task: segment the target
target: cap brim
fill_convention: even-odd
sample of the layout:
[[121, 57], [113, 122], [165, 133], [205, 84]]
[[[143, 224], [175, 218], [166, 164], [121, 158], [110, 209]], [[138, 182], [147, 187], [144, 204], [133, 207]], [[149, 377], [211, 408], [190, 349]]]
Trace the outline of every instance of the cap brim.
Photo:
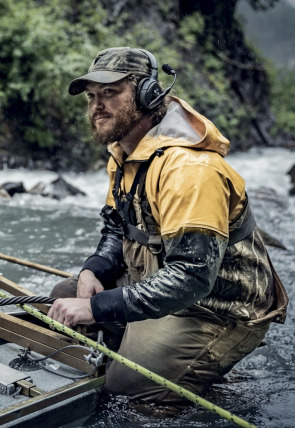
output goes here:
[[126, 73], [122, 73], [110, 71], [104, 71], [100, 71], [92, 72], [76, 79], [71, 82], [69, 86], [69, 93], [72, 95], [76, 95], [81, 93], [84, 91], [88, 81], [99, 83], [112, 83], [120, 80], [129, 75]]

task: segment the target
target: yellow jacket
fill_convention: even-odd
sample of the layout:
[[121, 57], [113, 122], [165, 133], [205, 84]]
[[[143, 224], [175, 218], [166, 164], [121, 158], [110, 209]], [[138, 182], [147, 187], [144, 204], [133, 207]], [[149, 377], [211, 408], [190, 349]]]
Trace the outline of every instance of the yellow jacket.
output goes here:
[[[146, 181], [146, 192], [153, 216], [159, 225], [162, 236], [176, 234], [187, 229], [196, 228], [202, 228], [209, 229], [223, 236], [228, 237], [229, 225], [237, 216], [242, 209], [245, 198], [245, 189], [244, 180], [222, 158], [228, 154], [230, 143], [209, 120], [192, 109], [184, 100], [176, 99], [169, 107], [167, 114], [160, 124], [151, 130], [140, 142], [134, 151], [124, 162], [124, 175], [121, 183], [123, 191], [127, 193], [132, 184], [140, 162], [149, 158], [156, 149], [168, 147], [165, 151], [163, 156], [155, 158], [148, 170]], [[108, 171], [110, 178], [110, 186], [106, 204], [116, 207], [112, 192], [117, 164], [123, 165], [123, 154], [119, 145], [115, 143], [108, 148], [112, 155], [108, 165]]]

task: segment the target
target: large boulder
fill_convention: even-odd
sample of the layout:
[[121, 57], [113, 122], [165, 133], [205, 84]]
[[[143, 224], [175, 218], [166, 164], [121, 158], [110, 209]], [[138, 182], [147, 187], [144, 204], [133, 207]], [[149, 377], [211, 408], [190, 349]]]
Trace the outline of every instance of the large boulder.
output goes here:
[[12, 196], [16, 193], [25, 193], [27, 192], [22, 182], [4, 182], [0, 187], [1, 188], [5, 190], [10, 196]]
[[4, 189], [0, 187], [0, 199], [10, 200], [11, 198], [11, 197], [8, 192]]
[[48, 184], [41, 182], [37, 183], [33, 188], [29, 190], [29, 193], [34, 194], [38, 194], [42, 196], [49, 197], [60, 200], [68, 196], [75, 196], [79, 195], [86, 196], [86, 193], [82, 191], [76, 187], [67, 182], [63, 177], [59, 176], [59, 177]]

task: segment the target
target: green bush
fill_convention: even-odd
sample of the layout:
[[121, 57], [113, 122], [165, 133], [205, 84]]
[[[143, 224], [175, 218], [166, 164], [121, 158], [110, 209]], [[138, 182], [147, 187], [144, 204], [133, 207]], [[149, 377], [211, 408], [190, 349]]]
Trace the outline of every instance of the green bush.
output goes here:
[[[67, 90], [69, 82], [74, 78], [86, 72], [92, 59], [99, 50], [112, 46], [142, 47], [153, 52], [160, 65], [168, 62], [177, 70], [178, 80], [172, 92], [186, 100], [215, 123], [222, 133], [232, 141], [233, 147], [245, 148], [249, 142], [251, 119], [256, 113], [256, 108], [245, 106], [233, 92], [225, 63], [214, 47], [214, 35], [206, 30], [207, 19], [199, 11], [177, 20], [174, 15], [179, 3], [175, 0], [169, 4], [153, 0], [148, 7], [144, 1], [138, 2], [131, 0], [119, 5], [114, 1], [82, 0], [78, 2], [73, 0], [17, 0], [0, 0], [0, 150], [5, 146], [23, 156], [29, 156], [34, 160], [48, 158], [57, 162], [56, 167], [71, 167], [74, 160], [79, 168], [83, 168], [105, 154], [104, 149], [92, 143], [85, 117], [86, 102], [83, 96], [71, 97]], [[278, 120], [273, 132], [278, 132], [280, 127], [294, 133], [294, 82], [294, 76], [291, 72], [274, 79], [272, 106]], [[159, 76], [165, 87], [171, 83], [171, 77], [160, 71]]]
[[278, 135], [282, 131], [287, 134], [295, 135], [295, 68], [290, 70], [284, 70], [272, 71], [271, 104], [272, 110], [275, 116], [276, 120], [271, 132], [275, 135]]
[[[17, 2], [7, 0], [1, 5], [0, 26], [0, 90], [2, 115], [9, 128], [10, 133], [14, 141], [19, 140], [24, 145], [24, 151], [31, 151], [36, 158], [44, 148], [51, 156], [61, 151], [67, 151], [70, 147], [75, 149], [89, 138], [87, 127], [83, 111], [85, 104], [83, 97], [72, 97], [68, 94], [67, 87], [73, 77], [88, 69], [90, 58], [94, 57], [107, 31], [103, 24], [104, 12], [95, 1], [85, 1], [83, 11], [75, 2], [67, 1], [63, 2], [53, 1], [43, 2], [42, 6], [30, 0], [22, 0]], [[88, 19], [87, 29], [98, 42], [95, 46], [91, 41], [90, 36], [84, 29]], [[98, 14], [93, 16], [93, 10]]]

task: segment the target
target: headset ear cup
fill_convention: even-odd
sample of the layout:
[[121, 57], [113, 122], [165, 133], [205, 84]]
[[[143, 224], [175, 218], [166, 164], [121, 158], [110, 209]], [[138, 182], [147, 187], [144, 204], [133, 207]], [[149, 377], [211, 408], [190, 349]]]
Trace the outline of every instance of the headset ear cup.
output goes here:
[[136, 99], [137, 105], [140, 109], [144, 109], [146, 108], [146, 104], [145, 97], [146, 89], [143, 90], [143, 87], [147, 88], [146, 87], [146, 83], [151, 79], [147, 78], [143, 78], [138, 84], [137, 89], [137, 94]]
[[[162, 92], [161, 88], [158, 83], [153, 79], [147, 78], [142, 80], [141, 80], [138, 85], [137, 96], [137, 102], [139, 107], [144, 110], [148, 110], [150, 105], [153, 100], [159, 96]], [[153, 108], [157, 106], [159, 104], [156, 104]], [[158, 102], [160, 103], [162, 100]]]

